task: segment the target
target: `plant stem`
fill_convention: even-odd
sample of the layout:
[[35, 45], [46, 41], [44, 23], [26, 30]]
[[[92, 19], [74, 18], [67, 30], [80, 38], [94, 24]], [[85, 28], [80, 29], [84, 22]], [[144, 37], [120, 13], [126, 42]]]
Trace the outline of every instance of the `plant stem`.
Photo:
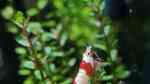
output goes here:
[[[32, 55], [34, 59], [33, 61], [34, 65], [39, 65], [36, 63], [39, 63], [37, 56], [37, 54], [35, 50], [34, 50], [32, 46], [34, 46], [32, 44], [32, 40], [29, 38], [28, 33], [26, 30], [28, 22], [29, 22], [30, 18], [31, 17], [27, 17], [27, 19], [25, 20], [21, 29], [22, 29], [22, 33], [26, 38], [29, 44], [29, 46], [27, 48], [30, 53], [31, 57]], [[39, 70], [41, 74], [42, 80], [44, 80], [44, 76], [42, 72], [41, 68], [37, 67], [34, 67]], [[34, 77], [34, 73], [32, 73], [33, 75]]]

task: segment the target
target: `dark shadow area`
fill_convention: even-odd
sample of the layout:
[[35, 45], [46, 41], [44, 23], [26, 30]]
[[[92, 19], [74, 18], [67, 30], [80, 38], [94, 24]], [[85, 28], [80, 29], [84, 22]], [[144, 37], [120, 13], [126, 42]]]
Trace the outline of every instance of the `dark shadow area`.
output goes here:
[[14, 50], [15, 50], [16, 43], [15, 42], [14, 36], [10, 33], [7, 32], [5, 26], [5, 22], [1, 17], [0, 22], [0, 26], [1, 24], [0, 29], [0, 61], [1, 59], [0, 64], [0, 83], [3, 84], [18, 84], [19, 80], [18, 74], [17, 74], [19, 63], [19, 62], [16, 55]]

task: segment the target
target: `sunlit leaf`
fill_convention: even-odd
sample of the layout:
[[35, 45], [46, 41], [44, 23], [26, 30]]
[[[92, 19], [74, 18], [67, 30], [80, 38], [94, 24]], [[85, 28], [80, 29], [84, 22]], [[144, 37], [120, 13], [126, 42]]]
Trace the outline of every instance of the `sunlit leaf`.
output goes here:
[[61, 8], [59, 9], [63, 8], [63, 0], [54, 0], [53, 3], [54, 4], [56, 8]]
[[34, 84], [33, 78], [32, 77], [28, 77], [23, 83], [24, 84]]
[[16, 40], [19, 44], [23, 46], [28, 47], [30, 46], [27, 38], [23, 36], [19, 35], [16, 37]]
[[82, 9], [81, 12], [81, 13], [83, 17], [87, 17], [92, 16], [92, 10], [90, 8], [86, 7]]
[[17, 11], [14, 16], [12, 20], [15, 24], [21, 28], [22, 28], [23, 23], [25, 20], [24, 14], [20, 11]]
[[109, 25], [105, 26], [104, 31], [104, 32], [106, 36], [111, 32], [111, 27], [112, 26]]
[[52, 56], [55, 57], [60, 57], [64, 56], [64, 53], [62, 52], [52, 52]]
[[52, 52], [52, 49], [51, 48], [47, 46], [47, 47], [44, 48], [45, 54], [49, 56], [50, 56]]
[[64, 46], [66, 42], [68, 37], [67, 33], [63, 33], [61, 36], [60, 41], [60, 45], [63, 46]]
[[69, 63], [68, 61], [69, 66], [73, 66], [76, 62], [76, 60], [77, 59], [73, 58], [71, 59], [70, 59]]
[[42, 76], [41, 75], [42, 72], [38, 71], [40, 70], [35, 70], [34, 73], [35, 77], [40, 80], [41, 80]]
[[30, 16], [34, 16], [38, 14], [39, 12], [40, 11], [36, 8], [30, 8], [32, 9], [28, 9], [26, 13]]
[[50, 64], [49, 67], [51, 71], [52, 72], [56, 72], [57, 71], [56, 68], [55, 64]]
[[31, 61], [26, 61], [28, 60], [22, 62], [21, 67], [29, 69], [34, 69], [35, 67], [33, 62]]
[[38, 22], [31, 22], [28, 24], [27, 31], [33, 33], [34, 34], [38, 34], [42, 32], [43, 32], [41, 24]]
[[111, 60], [113, 61], [117, 61], [117, 60], [118, 56], [117, 58], [118, 52], [116, 49], [112, 49], [111, 52]]
[[30, 70], [26, 69], [21, 69], [20, 71], [19, 69], [19, 74], [22, 75], [29, 75], [30, 74]]
[[48, 0], [38, 0], [37, 2], [37, 6], [39, 9], [43, 9], [46, 5], [48, 2]]
[[15, 48], [17, 49], [15, 50], [17, 54], [24, 55], [27, 53], [26, 49], [22, 47], [17, 47], [19, 48]]
[[97, 48], [101, 49], [105, 51], [107, 49], [105, 44], [101, 43], [99, 44], [93, 44], [94, 47]]
[[13, 14], [14, 14], [14, 10], [13, 7], [9, 6], [7, 6], [1, 11], [1, 15], [6, 19], [8, 19], [12, 18]]

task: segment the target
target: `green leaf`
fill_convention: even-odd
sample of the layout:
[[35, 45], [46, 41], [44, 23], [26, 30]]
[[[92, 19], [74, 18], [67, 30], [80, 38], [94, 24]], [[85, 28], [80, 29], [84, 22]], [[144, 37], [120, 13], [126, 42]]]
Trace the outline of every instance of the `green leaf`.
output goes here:
[[55, 75], [52, 77], [53, 82], [54, 81], [62, 80], [63, 78], [63, 76], [59, 74]]
[[101, 80], [106, 81], [112, 80], [113, 78], [113, 76], [111, 75], [106, 75], [108, 76], [103, 76], [101, 79]]
[[27, 53], [26, 49], [22, 47], [17, 47], [19, 48], [15, 48], [17, 49], [15, 50], [17, 54], [24, 55]]
[[120, 79], [123, 79], [127, 78], [130, 74], [130, 72], [124, 69], [126, 68], [122, 65], [119, 65], [115, 70], [115, 76]]
[[52, 38], [52, 34], [49, 32], [44, 32], [43, 34], [42, 32], [41, 39], [44, 43], [45, 42], [50, 41]]
[[115, 62], [116, 62], [118, 57], [117, 58], [118, 52], [116, 49], [112, 49], [111, 52], [111, 60]]
[[114, 78], [113, 75], [104, 75], [106, 76], [102, 76], [101, 80], [106, 81], [112, 80]]
[[33, 62], [32, 61], [28, 61], [26, 60], [21, 63], [21, 67], [29, 69], [34, 69], [35, 67]]
[[69, 66], [71, 66], [75, 65], [76, 61], [76, 60], [77, 59], [74, 58], [70, 59], [69, 63], [68, 61]]
[[38, 0], [37, 2], [37, 6], [39, 9], [43, 9], [46, 5], [48, 2], [48, 0]]
[[34, 16], [38, 14], [39, 12], [40, 11], [36, 8], [30, 8], [32, 9], [28, 9], [26, 13], [27, 13], [28, 16]]
[[[56, 22], [53, 20], [49, 20], [51, 21], [44, 21], [42, 22], [42, 26], [45, 26], [45, 28], [50, 29], [48, 28], [56, 26]], [[48, 17], [50, 17], [54, 16], [52, 15], [54, 14], [50, 13], [51, 16]]]
[[103, 43], [99, 43], [101, 44], [93, 44], [94, 47], [97, 48], [101, 49], [105, 51], [107, 50], [105, 49], [107, 49], [105, 44]]
[[104, 32], [106, 36], [110, 34], [111, 30], [111, 26], [109, 25], [108, 25], [104, 27]]
[[105, 84], [112, 84], [112, 82], [108, 82]]
[[67, 33], [63, 33], [60, 38], [60, 45], [63, 46], [64, 46], [66, 42], [68, 37]]
[[103, 11], [106, 6], [105, 7], [105, 2], [103, 1], [100, 5], [100, 10]]
[[62, 52], [52, 52], [52, 56], [55, 57], [60, 57], [64, 56], [64, 53]]
[[25, 18], [23, 13], [21, 11], [17, 11], [14, 17], [13, 16], [13, 21], [16, 25], [20, 27], [20, 25], [24, 22]]
[[9, 6], [6, 6], [3, 10], [2, 8], [1, 14], [5, 19], [9, 19], [12, 18], [13, 14], [14, 14], [14, 10], [13, 7]]
[[65, 80], [60, 84], [71, 84], [72, 82], [72, 81], [70, 78]]
[[88, 84], [93, 84], [93, 81], [95, 80], [90, 79], [89, 81], [88, 79]]
[[50, 56], [52, 52], [52, 49], [51, 48], [47, 46], [47, 47], [44, 48], [45, 54], [48, 56]]
[[38, 34], [42, 32], [43, 32], [41, 24], [38, 22], [30, 22], [27, 27], [27, 31], [34, 34]]
[[85, 7], [81, 9], [81, 13], [82, 17], [88, 17], [92, 15], [92, 11], [89, 7]]
[[64, 7], [63, 4], [63, 0], [54, 0], [53, 3], [54, 4], [56, 8], [62, 9]]
[[19, 69], [19, 74], [24, 76], [25, 75], [29, 75], [30, 74], [30, 70], [26, 69], [21, 69], [20, 71]]
[[19, 29], [13, 24], [10, 23], [6, 24], [6, 25], [8, 29], [8, 32], [10, 32], [14, 34], [18, 33]]
[[52, 72], [56, 72], [57, 71], [56, 68], [55, 64], [50, 64], [49, 67], [51, 71]]
[[29, 43], [27, 38], [23, 36], [19, 35], [16, 36], [16, 41], [21, 45], [27, 47], [29, 47]]
[[38, 38], [34, 38], [32, 41], [32, 47], [36, 50], [42, 50], [42, 46], [43, 48], [42, 44], [43, 45], [39, 40]]
[[34, 73], [36, 78], [40, 80], [42, 79], [41, 72], [39, 70], [35, 70]]
[[28, 77], [23, 83], [24, 84], [34, 84], [33, 78], [32, 77]]

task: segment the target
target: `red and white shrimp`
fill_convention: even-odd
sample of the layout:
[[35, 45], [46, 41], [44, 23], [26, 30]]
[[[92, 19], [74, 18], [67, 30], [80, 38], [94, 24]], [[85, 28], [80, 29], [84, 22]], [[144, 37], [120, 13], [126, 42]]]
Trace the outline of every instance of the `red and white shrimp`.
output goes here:
[[83, 54], [82, 61], [81, 59], [79, 70], [73, 82], [73, 84], [89, 84], [90, 77], [92, 77], [95, 72], [96, 71], [99, 66], [100, 68], [100, 59], [97, 55], [96, 52], [92, 51], [91, 47], [87, 47], [87, 48]]

